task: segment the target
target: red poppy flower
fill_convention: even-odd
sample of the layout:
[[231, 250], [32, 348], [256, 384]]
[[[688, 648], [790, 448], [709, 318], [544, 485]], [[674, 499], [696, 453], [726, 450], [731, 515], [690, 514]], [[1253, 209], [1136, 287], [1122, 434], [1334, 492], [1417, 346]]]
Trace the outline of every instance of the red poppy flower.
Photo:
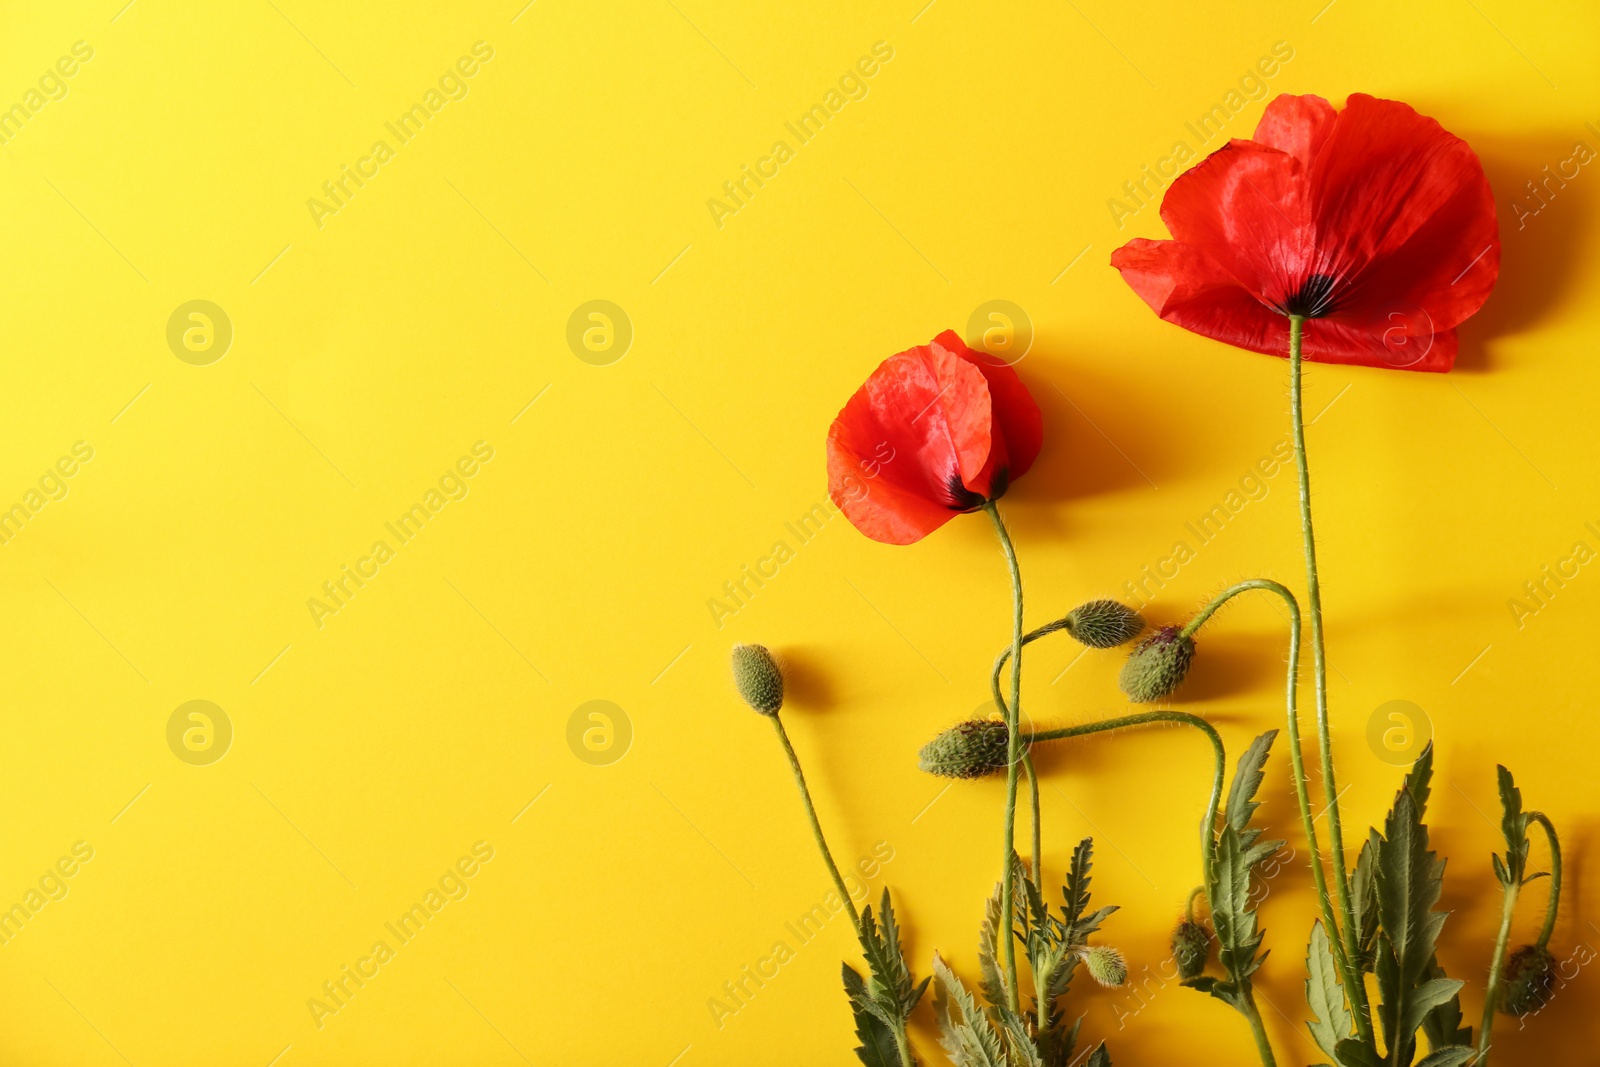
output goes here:
[[830, 427], [827, 444], [829, 491], [833, 501], [862, 533], [881, 542], [907, 545], [929, 534], [957, 514], [973, 511], [1003, 494], [1010, 483], [1030, 468], [1042, 444], [1042, 418], [1039, 408], [1011, 366], [996, 357], [970, 349], [954, 331], [944, 331], [928, 345], [916, 347], [886, 359], [851, 398]]
[[1303, 357], [1314, 361], [1447, 372], [1457, 355], [1456, 326], [1482, 307], [1498, 276], [1500, 249], [1493, 197], [1478, 158], [1466, 143], [1403, 103], [1354, 94], [1339, 113], [1321, 97], [1280, 95], [1269, 104], [1252, 140], [1235, 139], [1172, 182], [1160, 211], [1174, 241], [1135, 239], [1113, 253], [1111, 263], [1162, 318], [1195, 332], [1242, 348], [1282, 356], [1288, 353], [1290, 313], [1306, 316]]

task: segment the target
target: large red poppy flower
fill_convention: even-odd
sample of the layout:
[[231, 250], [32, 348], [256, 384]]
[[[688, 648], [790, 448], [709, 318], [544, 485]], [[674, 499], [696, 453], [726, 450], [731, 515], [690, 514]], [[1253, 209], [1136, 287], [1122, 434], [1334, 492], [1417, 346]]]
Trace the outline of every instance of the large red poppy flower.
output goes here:
[[1269, 104], [1252, 140], [1236, 139], [1172, 182], [1160, 211], [1174, 241], [1135, 239], [1113, 253], [1111, 263], [1162, 318], [1195, 332], [1242, 348], [1283, 356], [1289, 349], [1289, 313], [1308, 317], [1302, 348], [1307, 360], [1434, 371], [1449, 371], [1457, 352], [1456, 326], [1482, 307], [1498, 276], [1500, 248], [1493, 196], [1478, 158], [1466, 143], [1403, 103], [1354, 94], [1339, 113], [1321, 97], [1280, 95]]
[[996, 357], [970, 349], [954, 331], [944, 331], [928, 345], [916, 347], [886, 359], [851, 398], [829, 428], [827, 450], [830, 498], [862, 533], [883, 543], [910, 544], [929, 534], [957, 514], [976, 510], [999, 496], [1032, 465], [1042, 444], [1042, 420], [1039, 408], [1011, 366]]

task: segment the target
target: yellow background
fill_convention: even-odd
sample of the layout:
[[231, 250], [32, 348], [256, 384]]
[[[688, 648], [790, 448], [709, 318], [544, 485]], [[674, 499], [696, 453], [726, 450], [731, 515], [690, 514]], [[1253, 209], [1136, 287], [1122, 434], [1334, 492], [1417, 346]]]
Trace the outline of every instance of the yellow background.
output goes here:
[[[826, 495], [822, 444], [829, 420], [877, 362], [1003, 298], [1026, 308], [1038, 337], [1019, 370], [1046, 413], [1042, 460], [1006, 499], [1036, 625], [1154, 565], [1286, 433], [1286, 366], [1161, 324], [1105, 264], [1128, 236], [1164, 236], [1154, 207], [1116, 228], [1106, 204], [1281, 41], [1293, 49], [1269, 90], [1400, 97], [1468, 139], [1482, 153], [1503, 218], [1503, 277], [1449, 377], [1313, 366], [1307, 388], [1311, 435], [1348, 836], [1380, 817], [1401, 774], [1367, 746], [1368, 717], [1395, 698], [1425, 709], [1440, 751], [1430, 823], [1449, 863], [1443, 956], [1475, 1025], [1496, 917], [1493, 765], [1504, 760], [1564, 832], [1571, 856], [1557, 954], [1598, 943], [1588, 849], [1595, 831], [1593, 647], [1600, 581], [1588, 565], [1520, 628], [1507, 602], [1600, 524], [1593, 446], [1597, 269], [1592, 166], [1517, 231], [1511, 201], [1581, 141], [1600, 147], [1600, 14], [1580, 2], [981, 3], [953, 0], [753, 6], [713, 0], [317, 4], [301, 0], [4, 4], [0, 104], [19, 101], [77, 40], [95, 53], [0, 151], [0, 508], [19, 502], [78, 440], [95, 453], [0, 551], [6, 661], [0, 907], [19, 902], [78, 840], [95, 854], [0, 952], [0, 1062], [23, 1064], [845, 1064], [853, 1037], [837, 969], [856, 949], [837, 919], [719, 1027], [708, 1005], [828, 891], [772, 732], [730, 694], [725, 656], [735, 640], [769, 643], [792, 667], [788, 722], [841, 861], [892, 848], [887, 865], [919, 975], [937, 949], [971, 979], [982, 902], [998, 871], [999, 783], [944, 785], [915, 770], [917, 746], [985, 701], [988, 664], [1009, 636], [1006, 574], [985, 521], [963, 517], [913, 548], [872, 544], [836, 517], [719, 629], [706, 605]], [[1121, 905], [1104, 938], [1154, 969], [1197, 866], [1192, 840], [1209, 762], [1197, 738], [1168, 731], [1092, 740], [1046, 758], [1046, 860], [1055, 878], [1080, 835], [1097, 836], [1096, 900]], [[1250, 1061], [1248, 1029], [1223, 1005], [1175, 987], [1092, 993], [1081, 978], [1070, 1004], [1120, 1064]], [[1213, 718], [1235, 756], [1251, 735], [1281, 724], [1282, 618], [1252, 601], [1214, 621], [1178, 705]], [[1282, 1063], [1312, 1062], [1300, 994], [1312, 900], [1280, 743], [1260, 817], [1302, 851], [1270, 885], [1263, 1009]], [[1159, 594], [1149, 616], [1172, 622], [1233, 579], [1269, 574], [1302, 589], [1291, 474], [1279, 473]], [[307, 1005], [479, 840], [495, 850], [468, 887], [319, 1029]], [[1079, 721], [1120, 711], [1115, 654], [1084, 656], [1060, 640], [1029, 652], [1026, 707], [1041, 722]], [[319, 629], [306, 605], [481, 440], [495, 452], [450, 504]], [[307, 205], [480, 40], [495, 50], [453, 101], [320, 228]], [[1502, 1062], [1565, 1061], [1594, 1047], [1596, 978], [1587, 967], [1527, 1031], [1501, 1021]], [[591, 366], [566, 345], [568, 315], [597, 297], [625, 308], [635, 339], [620, 361]], [[225, 308], [235, 336], [222, 360], [195, 367], [167, 348], [167, 318], [193, 298]], [[235, 737], [219, 763], [191, 767], [167, 747], [168, 717], [195, 698], [224, 708]], [[591, 699], [620, 706], [634, 735], [620, 762], [587, 764], [568, 746], [568, 718]], [[894, 54], [809, 145], [784, 130], [881, 40]], [[783, 139], [795, 156], [719, 228], [706, 202]], [[927, 1006], [912, 1037], [925, 1063], [941, 1063]], [[1518, 941], [1532, 938], [1542, 883], [1518, 915]], [[1247, 137], [1264, 103], [1256, 98], [1226, 130]]]

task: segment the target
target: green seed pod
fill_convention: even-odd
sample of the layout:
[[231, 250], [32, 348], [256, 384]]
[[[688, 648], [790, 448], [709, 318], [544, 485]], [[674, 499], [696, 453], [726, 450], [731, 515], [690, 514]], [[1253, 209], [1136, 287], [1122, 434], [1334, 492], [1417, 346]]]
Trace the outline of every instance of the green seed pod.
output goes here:
[[991, 720], [970, 720], [956, 725], [938, 735], [919, 750], [919, 768], [928, 773], [945, 778], [972, 779], [984, 777], [1004, 769], [1008, 763], [1008, 731], [1005, 723]]
[[1211, 934], [1202, 924], [1185, 920], [1179, 923], [1172, 937], [1171, 948], [1180, 979], [1186, 981], [1201, 976], [1208, 961], [1211, 949]]
[[758, 644], [735, 645], [732, 651], [731, 662], [735, 685], [741, 697], [759, 714], [776, 717], [783, 703], [784, 681], [780, 667], [768, 649]]
[[1144, 630], [1144, 619], [1133, 609], [1111, 599], [1097, 599], [1080, 605], [1069, 612], [1063, 621], [1063, 628], [1079, 642], [1089, 647], [1103, 649], [1121, 645], [1138, 636]]
[[1521, 947], [1512, 953], [1506, 965], [1504, 975], [1505, 983], [1499, 1005], [1500, 1011], [1507, 1015], [1519, 1017], [1542, 1009], [1553, 995], [1556, 976], [1554, 958], [1546, 948], [1530, 945]]
[[1191, 664], [1196, 649], [1193, 639], [1182, 635], [1178, 626], [1166, 626], [1155, 631], [1136, 646], [1123, 667], [1120, 678], [1120, 686], [1132, 701], [1139, 703], [1153, 703], [1170, 695], [1183, 681]]
[[1080, 951], [1087, 969], [1094, 980], [1103, 987], [1118, 987], [1124, 984], [1127, 978], [1127, 968], [1125, 960], [1120, 952], [1108, 946], [1095, 945]]

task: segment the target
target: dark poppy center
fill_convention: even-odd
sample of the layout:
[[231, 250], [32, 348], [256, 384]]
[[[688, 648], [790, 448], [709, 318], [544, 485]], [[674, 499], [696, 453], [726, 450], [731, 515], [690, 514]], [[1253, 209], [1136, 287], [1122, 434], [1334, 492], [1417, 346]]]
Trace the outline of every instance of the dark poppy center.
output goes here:
[[[959, 512], [967, 512], [979, 510], [987, 501], [982, 495], [967, 488], [963, 482], [958, 471], [952, 471], [947, 480], [946, 487], [950, 500], [948, 506], [953, 510]], [[994, 485], [1000, 490], [994, 494], [997, 498], [1003, 491], [1007, 480], [1005, 471], [996, 473]]]
[[1284, 314], [1313, 318], [1323, 317], [1334, 310], [1334, 292], [1337, 280], [1333, 275], [1318, 273], [1309, 276], [1299, 290], [1285, 299], [1279, 307]]

